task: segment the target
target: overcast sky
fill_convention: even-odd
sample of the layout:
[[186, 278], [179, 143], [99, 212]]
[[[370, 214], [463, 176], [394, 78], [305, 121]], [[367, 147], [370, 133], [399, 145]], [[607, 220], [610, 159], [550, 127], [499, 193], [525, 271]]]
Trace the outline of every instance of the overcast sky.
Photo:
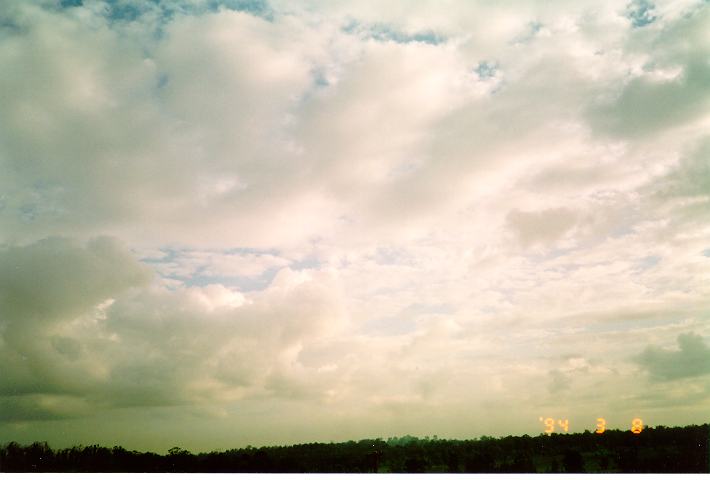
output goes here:
[[705, 423], [710, 414], [710, 5], [705, 1], [480, 1], [88, 0], [2, 0], [0, 16], [0, 442], [48, 440], [52, 446], [96, 443], [162, 451], [176, 445], [193, 450], [409, 435], [466, 438], [542, 432], [540, 417], [569, 418], [571, 431], [594, 430], [597, 417], [605, 417], [610, 428], [629, 429], [634, 416], [653, 426]]

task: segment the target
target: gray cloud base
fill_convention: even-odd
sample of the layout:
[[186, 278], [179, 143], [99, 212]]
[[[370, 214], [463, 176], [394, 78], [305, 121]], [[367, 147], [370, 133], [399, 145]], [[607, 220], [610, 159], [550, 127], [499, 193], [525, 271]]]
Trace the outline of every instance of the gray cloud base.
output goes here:
[[679, 335], [677, 340], [679, 349], [674, 351], [651, 346], [647, 347], [638, 357], [638, 363], [656, 380], [673, 380], [681, 378], [693, 377], [706, 375], [710, 373], [710, 349], [704, 342], [702, 337], [696, 334], [690, 333]]

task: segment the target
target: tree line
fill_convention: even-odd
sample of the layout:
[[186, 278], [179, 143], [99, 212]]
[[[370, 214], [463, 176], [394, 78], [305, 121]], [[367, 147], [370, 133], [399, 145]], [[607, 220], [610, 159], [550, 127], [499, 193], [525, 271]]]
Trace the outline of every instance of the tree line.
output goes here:
[[483, 437], [472, 440], [452, 440], [410, 437], [368, 439], [337, 443], [312, 443], [288, 446], [250, 447], [195, 454], [178, 447], [171, 448], [166, 455], [149, 452], [130, 451], [118, 446], [110, 448], [94, 445], [53, 450], [45, 441], [23, 446], [13, 441], [0, 447], [0, 472], [197, 472], [328, 473], [391, 472], [414, 473], [534, 473], [579, 472], [598, 473], [710, 473], [710, 423], [698, 426], [646, 428], [639, 436], [627, 431], [610, 430], [598, 435], [587, 430], [583, 433], [530, 436]]

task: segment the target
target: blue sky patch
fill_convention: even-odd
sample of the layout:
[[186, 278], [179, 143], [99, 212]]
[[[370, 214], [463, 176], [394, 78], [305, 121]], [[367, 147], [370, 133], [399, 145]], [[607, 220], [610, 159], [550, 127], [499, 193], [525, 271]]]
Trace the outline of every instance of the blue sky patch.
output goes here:
[[204, 287], [213, 284], [220, 284], [229, 288], [235, 288], [241, 292], [247, 292], [260, 291], [266, 289], [270, 284], [280, 269], [280, 267], [268, 269], [260, 275], [255, 277], [233, 276], [218, 276], [195, 274], [189, 277], [176, 278], [184, 283], [187, 287]]
[[627, 6], [627, 17], [631, 22], [632, 26], [635, 28], [640, 28], [648, 25], [654, 22], [658, 17], [652, 13], [656, 5], [647, 0], [636, 0]]
[[[160, 24], [168, 23], [176, 14], [191, 15], [199, 15], [224, 9], [243, 12], [269, 20], [273, 20], [274, 11], [266, 0], [208, 0], [192, 1], [180, 0], [176, 1], [160, 0], [128, 0], [124, 1], [118, 0], [109, 0], [107, 4], [108, 8], [106, 14], [107, 19], [113, 22], [134, 22], [147, 13], [157, 14]], [[60, 8], [68, 8], [82, 6], [84, 0], [61, 0]]]
[[372, 39], [379, 42], [387, 42], [389, 41], [402, 44], [411, 43], [421, 43], [433, 45], [437, 45], [447, 42], [446, 37], [429, 30], [425, 31], [409, 32], [401, 31], [390, 25], [382, 23], [365, 24], [352, 19], [344, 26], [342, 30], [347, 33], [360, 35], [365, 38]]
[[145, 11], [134, 4], [122, 3], [118, 4], [114, 3], [110, 5], [110, 10], [108, 15], [109, 19], [116, 21], [127, 21], [129, 22], [134, 21], [140, 17]]
[[483, 61], [478, 64], [474, 70], [478, 77], [483, 80], [494, 77], [498, 71], [498, 67], [496, 63], [485, 61]]
[[527, 43], [531, 41], [540, 31], [543, 27], [543, 24], [537, 21], [533, 21], [528, 24], [527, 29], [513, 40], [513, 44], [523, 43]]
[[[297, 262], [288, 262], [288, 264], [275, 265], [267, 267], [260, 273], [251, 275], [222, 273], [210, 273], [208, 269], [210, 262], [206, 260], [202, 263], [190, 259], [191, 254], [199, 251], [188, 249], [166, 247], [159, 249], [163, 256], [158, 256], [154, 254], [140, 258], [140, 261], [154, 268], [158, 274], [164, 278], [176, 280], [189, 287], [202, 287], [212, 284], [221, 284], [227, 287], [236, 288], [243, 292], [262, 290], [268, 287], [278, 272], [283, 268], [287, 267], [297, 270], [319, 267], [320, 263], [313, 257], [306, 257]], [[227, 256], [232, 255], [267, 255], [281, 258], [278, 251], [272, 249], [264, 250], [248, 248], [234, 248], [210, 252]], [[193, 268], [184, 268], [191, 263]]]
[[255, 16], [261, 17], [269, 20], [273, 20], [274, 12], [266, 0], [209, 0], [208, 7], [212, 12], [223, 8], [235, 11], [245, 12]]

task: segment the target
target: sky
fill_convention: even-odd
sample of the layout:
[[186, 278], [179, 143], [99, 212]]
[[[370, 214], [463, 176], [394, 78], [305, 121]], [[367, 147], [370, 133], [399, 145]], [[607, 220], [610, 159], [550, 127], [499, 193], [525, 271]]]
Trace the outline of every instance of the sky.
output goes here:
[[2, 0], [0, 14], [0, 443], [46, 441], [53, 447], [96, 444], [162, 452], [176, 445], [193, 451], [410, 435], [464, 438], [542, 433], [541, 418], [568, 419], [570, 431], [594, 430], [600, 416], [610, 428], [629, 429], [635, 417], [650, 425], [696, 425], [710, 418], [710, 3], [698, 0], [608, 1], [301, 0]]

